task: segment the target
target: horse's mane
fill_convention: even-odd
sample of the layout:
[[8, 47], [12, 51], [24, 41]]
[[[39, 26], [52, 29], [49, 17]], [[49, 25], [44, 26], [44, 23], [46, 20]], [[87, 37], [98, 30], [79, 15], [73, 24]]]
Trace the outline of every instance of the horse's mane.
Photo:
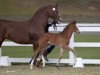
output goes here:
[[41, 12], [41, 11], [45, 11], [45, 9], [47, 9], [55, 5], [48, 5], [46, 6], [45, 6], [39, 9], [35, 14]]
[[62, 32], [63, 32], [67, 31], [70, 27], [70, 22], [64, 29]]
[[39, 9], [30, 20], [31, 20], [39, 14], [46, 12], [45, 10], [49, 9], [51, 7], [55, 5], [48, 5], [46, 6], [45, 6]]
[[72, 21], [74, 22], [70, 22], [64, 29], [63, 32], [67, 31], [70, 27], [71, 24], [76, 24], [76, 21]]

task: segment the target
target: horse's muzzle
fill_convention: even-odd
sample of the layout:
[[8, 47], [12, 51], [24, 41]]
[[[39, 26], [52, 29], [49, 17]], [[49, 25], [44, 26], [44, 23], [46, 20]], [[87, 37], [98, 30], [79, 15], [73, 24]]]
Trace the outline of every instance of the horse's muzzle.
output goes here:
[[77, 31], [77, 34], [80, 34], [80, 31]]

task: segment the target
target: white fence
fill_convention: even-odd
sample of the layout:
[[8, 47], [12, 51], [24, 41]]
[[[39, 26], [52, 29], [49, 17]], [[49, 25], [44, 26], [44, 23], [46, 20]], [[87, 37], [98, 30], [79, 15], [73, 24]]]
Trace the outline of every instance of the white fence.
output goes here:
[[[83, 32], [100, 32], [100, 24], [83, 24], [79, 23], [77, 24], [78, 26], [80, 31]], [[74, 35], [73, 35], [70, 42], [70, 46], [74, 48], [75, 47], [100, 47], [100, 42], [74, 42]], [[100, 64], [100, 59], [82, 59], [82, 62], [85, 64]], [[27, 63], [30, 61], [30, 58], [10, 58], [10, 62], [14, 62]], [[17, 44], [13, 42], [5, 42], [4, 41], [3, 46], [33, 46], [29, 44], [30, 45], [23, 45]], [[71, 63], [73, 60], [73, 55], [70, 51], [69, 54], [70, 52], [69, 57], [69, 59], [62, 59], [60, 63]], [[61, 24], [57, 25], [57, 31], [62, 31], [67, 24], [63, 23], [65, 24]], [[49, 62], [47, 63], [57, 63], [58, 60], [56, 59], [49, 59]], [[54, 30], [51, 26], [49, 29], [50, 31], [54, 31]], [[0, 50], [0, 54], [2, 54], [2, 50]]]

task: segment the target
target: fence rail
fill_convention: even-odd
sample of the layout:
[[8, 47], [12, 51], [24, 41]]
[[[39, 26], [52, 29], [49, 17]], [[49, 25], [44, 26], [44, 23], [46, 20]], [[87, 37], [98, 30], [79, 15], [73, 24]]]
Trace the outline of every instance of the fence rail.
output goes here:
[[[77, 24], [78, 26], [80, 31], [83, 32], [100, 32], [100, 24], [83, 24], [79, 23]], [[73, 37], [71, 39], [71, 44], [70, 42], [71, 47], [100, 47], [100, 42], [74, 42], [74, 34]], [[82, 62], [85, 64], [100, 64], [100, 59], [82, 59]], [[22, 63], [25, 62], [23, 63], [27, 62], [25, 63], [29, 62], [30, 58], [10, 58], [10, 61], [13, 62], [18, 62]], [[28, 45], [22, 44], [24, 45], [18, 44], [17, 44], [13, 42], [11, 42], [7, 41], [3, 43], [3, 46], [33, 46], [29, 44]], [[73, 55], [74, 54], [70, 53], [70, 59], [62, 59], [60, 63], [70, 63], [71, 61], [72, 58], [73, 60]], [[57, 31], [56, 32], [62, 31], [65, 27], [67, 24], [63, 23], [64, 24], [57, 25]], [[50, 59], [49, 63], [57, 63], [58, 59]], [[51, 28], [50, 26], [49, 31], [55, 31], [52, 26]], [[2, 51], [0, 51], [1, 55], [2, 53]]]
[[[100, 42], [74, 42], [74, 47], [100, 47]], [[32, 46], [32, 44], [26, 44], [28, 45], [24, 44], [18, 44], [13, 42], [7, 41], [5, 42], [3, 42], [2, 46]]]

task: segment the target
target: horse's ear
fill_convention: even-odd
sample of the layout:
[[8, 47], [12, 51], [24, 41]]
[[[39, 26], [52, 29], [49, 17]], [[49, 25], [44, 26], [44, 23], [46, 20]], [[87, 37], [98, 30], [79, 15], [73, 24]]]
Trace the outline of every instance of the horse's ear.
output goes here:
[[76, 21], [73, 21], [72, 24], [76, 24]]
[[55, 6], [55, 8], [57, 8], [59, 4], [57, 3]]

